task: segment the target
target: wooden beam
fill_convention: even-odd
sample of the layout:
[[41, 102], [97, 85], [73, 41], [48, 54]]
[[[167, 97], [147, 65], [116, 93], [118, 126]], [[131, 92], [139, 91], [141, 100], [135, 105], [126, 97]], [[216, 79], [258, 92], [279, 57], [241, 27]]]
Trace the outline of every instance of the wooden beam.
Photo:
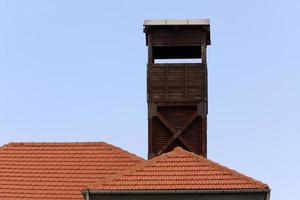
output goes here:
[[164, 127], [165, 125], [167, 129], [168, 128], [174, 135], [177, 131], [169, 124], [168, 120], [160, 113], [158, 111], [156, 116], [164, 125]]
[[153, 50], [153, 46], [151, 36], [150, 34], [147, 34], [148, 40], [147, 39], [148, 43], [148, 64], [152, 64], [154, 63]]
[[148, 119], [148, 159], [150, 159], [154, 156], [153, 153], [153, 138], [152, 134], [153, 126], [153, 121], [150, 119]]
[[157, 115], [157, 105], [153, 103], [148, 103], [148, 119], [151, 119], [152, 117]]
[[187, 96], [188, 94], [187, 95], [188, 91], [187, 93], [188, 83], [188, 66], [186, 65], [184, 65], [184, 98], [185, 102], [187, 100]]
[[186, 141], [180, 134], [178, 137], [179, 140], [181, 140], [179, 141], [183, 143], [186, 148], [192, 152], [197, 153], [196, 149], [187, 142]]
[[201, 136], [200, 134], [201, 138], [200, 136], [201, 152], [202, 156], [207, 157], [207, 118], [202, 118], [201, 116]]
[[197, 105], [197, 115], [202, 117], [205, 118], [207, 117], [207, 109], [206, 102], [202, 101]]
[[201, 34], [201, 55], [202, 63], [206, 64], [207, 61], [206, 56], [207, 58], [206, 47], [207, 49], [206, 40], [206, 34], [207, 33], [203, 32]]
[[188, 121], [186, 121], [184, 125], [181, 129], [182, 130], [177, 131], [170, 125], [163, 115], [161, 115], [158, 111], [157, 115], [158, 119], [173, 133], [173, 135], [166, 144], [162, 147], [158, 153], [159, 154], [160, 154], [166, 150], [177, 138], [183, 143], [186, 147], [187, 148], [192, 151], [192, 147], [189, 146], [181, 136], [179, 139], [179, 137], [190, 125], [197, 117], [197, 112], [194, 113]]

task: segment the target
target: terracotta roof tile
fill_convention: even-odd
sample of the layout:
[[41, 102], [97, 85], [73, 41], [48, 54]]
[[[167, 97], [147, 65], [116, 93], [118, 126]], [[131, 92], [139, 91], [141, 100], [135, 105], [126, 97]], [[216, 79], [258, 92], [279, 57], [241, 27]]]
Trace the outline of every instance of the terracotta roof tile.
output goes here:
[[116, 175], [107, 178], [96, 184], [90, 185], [87, 187], [88, 189], [103, 190], [186, 190], [196, 190], [241, 189], [268, 189], [267, 185], [223, 166], [207, 159], [190, 152], [188, 152], [177, 146], [173, 151], [144, 162], [135, 166]]
[[53, 199], [65, 199], [82, 200], [83, 196], [80, 192], [84, 185], [94, 182], [102, 178], [113, 175], [119, 172], [135, 165], [143, 161], [143, 159], [111, 145], [103, 142], [86, 142], [82, 143], [11, 143], [0, 148], [0, 199], [12, 200], [41, 199], [48, 200]]

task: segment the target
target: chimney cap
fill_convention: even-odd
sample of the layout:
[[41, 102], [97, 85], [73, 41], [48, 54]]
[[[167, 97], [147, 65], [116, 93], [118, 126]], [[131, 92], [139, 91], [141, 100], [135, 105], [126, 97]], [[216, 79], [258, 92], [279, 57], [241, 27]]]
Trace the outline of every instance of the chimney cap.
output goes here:
[[178, 29], [184, 30], [190, 32], [190, 33], [196, 30], [201, 30], [201, 32], [205, 32], [206, 34], [206, 44], [209, 45], [211, 44], [210, 39], [210, 20], [208, 19], [148, 19], [144, 20], [144, 33], [146, 33], [146, 43], [148, 46], [148, 39], [147, 35], [153, 31], [159, 30], [160, 31]]
[[199, 26], [208, 25], [209, 27], [210, 23], [210, 20], [208, 19], [146, 19], [148, 20], [144, 20], [144, 26], [165, 26], [172, 25], [170, 26], [179, 25], [194, 25]]

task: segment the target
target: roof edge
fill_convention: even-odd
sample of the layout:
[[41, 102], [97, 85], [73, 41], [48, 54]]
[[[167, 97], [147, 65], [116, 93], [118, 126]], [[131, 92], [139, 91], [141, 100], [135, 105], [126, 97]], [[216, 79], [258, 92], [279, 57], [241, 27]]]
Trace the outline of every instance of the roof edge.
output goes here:
[[196, 194], [218, 193], [270, 193], [271, 190], [269, 189], [245, 189], [221, 190], [100, 190], [90, 189], [86, 189], [81, 191], [82, 194]]

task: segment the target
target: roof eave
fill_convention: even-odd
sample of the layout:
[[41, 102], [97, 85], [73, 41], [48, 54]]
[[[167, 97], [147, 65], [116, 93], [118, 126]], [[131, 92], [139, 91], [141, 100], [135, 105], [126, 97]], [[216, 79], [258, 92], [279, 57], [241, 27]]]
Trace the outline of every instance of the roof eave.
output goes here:
[[105, 190], [89, 189], [81, 190], [82, 194], [130, 194], [203, 194], [212, 193], [216, 194], [223, 193], [270, 193], [271, 189], [230, 189], [232, 190], [225, 189], [221, 189], [215, 190], [217, 189], [211, 190]]

